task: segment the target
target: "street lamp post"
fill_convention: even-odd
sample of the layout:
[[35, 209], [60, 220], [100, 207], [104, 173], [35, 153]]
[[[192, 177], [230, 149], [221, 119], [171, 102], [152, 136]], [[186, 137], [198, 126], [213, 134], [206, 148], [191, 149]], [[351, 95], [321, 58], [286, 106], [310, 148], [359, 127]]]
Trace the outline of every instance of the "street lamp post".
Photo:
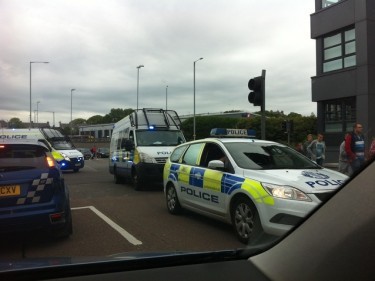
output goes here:
[[38, 106], [40, 102], [41, 101], [37, 101], [37, 106], [36, 115], [36, 119], [37, 127], [39, 122], [38, 121], [38, 117], [39, 111]]
[[196, 62], [203, 59], [204, 58], [199, 58], [198, 60], [194, 61], [194, 72], [193, 70], [194, 74], [194, 96], [193, 113], [193, 138], [195, 141], [196, 137], [196, 113], [195, 109], [196, 111], [195, 95], [195, 66]]
[[29, 128], [31, 128], [32, 120], [32, 64], [35, 63], [42, 63], [46, 64], [50, 62], [36, 61], [30, 61], [30, 114], [29, 119], [30, 125], [29, 123]]
[[138, 112], [138, 105], [139, 89], [139, 69], [142, 67], [144, 67], [144, 65], [141, 65], [137, 66], [137, 103], [136, 108]]
[[166, 112], [167, 110], [167, 106], [168, 92], [168, 84], [166, 87]]
[[71, 89], [71, 117], [70, 115], [71, 119], [70, 117], [70, 122], [72, 122], [72, 95], [73, 91], [77, 90], [75, 89]]

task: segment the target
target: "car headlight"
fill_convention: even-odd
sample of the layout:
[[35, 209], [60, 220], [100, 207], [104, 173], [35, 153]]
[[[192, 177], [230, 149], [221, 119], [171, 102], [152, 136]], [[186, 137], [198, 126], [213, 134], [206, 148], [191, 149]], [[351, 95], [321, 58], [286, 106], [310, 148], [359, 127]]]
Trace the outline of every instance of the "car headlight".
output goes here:
[[149, 155], [145, 153], [140, 152], [139, 154], [140, 162], [147, 163], [155, 163], [154, 158]]
[[270, 195], [274, 197], [285, 199], [295, 200], [302, 201], [306, 201], [311, 202], [312, 200], [303, 192], [293, 187], [289, 186], [283, 186], [267, 183], [262, 183], [263, 186]]
[[64, 160], [69, 161], [70, 161], [70, 159], [66, 154], [62, 153], [61, 154], [64, 158]]

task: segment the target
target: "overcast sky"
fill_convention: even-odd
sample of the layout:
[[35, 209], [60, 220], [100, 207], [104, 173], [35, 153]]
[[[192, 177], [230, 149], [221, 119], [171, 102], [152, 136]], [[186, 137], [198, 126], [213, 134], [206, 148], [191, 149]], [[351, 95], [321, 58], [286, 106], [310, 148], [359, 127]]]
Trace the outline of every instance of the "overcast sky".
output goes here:
[[203, 57], [196, 65], [196, 114], [232, 110], [259, 111], [261, 107], [255, 107], [248, 102], [248, 81], [251, 77], [260, 76], [262, 69], [266, 69], [266, 110], [281, 110], [286, 113], [295, 112], [305, 115], [316, 114], [316, 103], [311, 102], [311, 77], [315, 75], [315, 41], [310, 38], [310, 16], [314, 11], [314, 0], [293, 1], [289, 0], [125, 0], [0, 0], [0, 121], [16, 117], [28, 123], [30, 112], [30, 61], [48, 61], [49, 64], [32, 63], [31, 79], [32, 105], [32, 121], [38, 104], [38, 122], [53, 122], [53, 112], [55, 112], [55, 122], [70, 122], [71, 106], [71, 89], [76, 89], [73, 93], [73, 119], [108, 114], [112, 108], [137, 108], [137, 65], [145, 65], [139, 71], [139, 107], [166, 108], [176, 110], [180, 115], [194, 114], [193, 62]]

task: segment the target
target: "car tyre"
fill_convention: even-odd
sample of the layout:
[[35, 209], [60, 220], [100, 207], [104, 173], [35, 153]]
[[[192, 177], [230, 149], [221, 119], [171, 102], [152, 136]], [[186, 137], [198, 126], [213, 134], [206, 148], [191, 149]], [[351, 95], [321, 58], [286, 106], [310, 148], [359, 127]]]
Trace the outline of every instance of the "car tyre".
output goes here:
[[115, 184], [120, 184], [124, 182], [122, 181], [124, 181], [122, 177], [120, 177], [117, 173], [115, 168], [114, 171], [115, 172], [113, 172]]
[[250, 199], [246, 197], [243, 196], [236, 198], [232, 205], [231, 212], [232, 225], [233, 225], [236, 235], [241, 243], [248, 244], [253, 239], [260, 233], [262, 229], [258, 213], [254, 205]]
[[135, 169], [133, 169], [132, 174], [132, 183], [135, 190], [139, 191], [141, 189], [141, 185], [139, 177]]
[[181, 206], [179, 202], [176, 190], [173, 184], [168, 184], [166, 188], [166, 202], [168, 211], [172, 214], [177, 215], [175, 214], [180, 214], [182, 210]]

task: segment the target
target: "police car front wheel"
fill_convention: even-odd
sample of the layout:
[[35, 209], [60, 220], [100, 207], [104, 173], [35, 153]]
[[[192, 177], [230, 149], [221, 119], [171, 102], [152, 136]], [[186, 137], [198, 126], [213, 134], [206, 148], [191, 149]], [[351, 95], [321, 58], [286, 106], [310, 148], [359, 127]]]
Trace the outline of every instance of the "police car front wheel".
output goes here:
[[251, 201], [251, 200], [245, 197], [238, 197], [233, 203], [231, 211], [232, 223], [237, 236], [240, 241], [245, 244], [248, 244], [250, 240], [254, 238], [261, 230], [261, 227], [259, 217], [255, 207]]
[[175, 187], [171, 184], [169, 184], [166, 188], [166, 200], [168, 211], [172, 214], [177, 214], [181, 212], [181, 207], [178, 199], [177, 194]]

